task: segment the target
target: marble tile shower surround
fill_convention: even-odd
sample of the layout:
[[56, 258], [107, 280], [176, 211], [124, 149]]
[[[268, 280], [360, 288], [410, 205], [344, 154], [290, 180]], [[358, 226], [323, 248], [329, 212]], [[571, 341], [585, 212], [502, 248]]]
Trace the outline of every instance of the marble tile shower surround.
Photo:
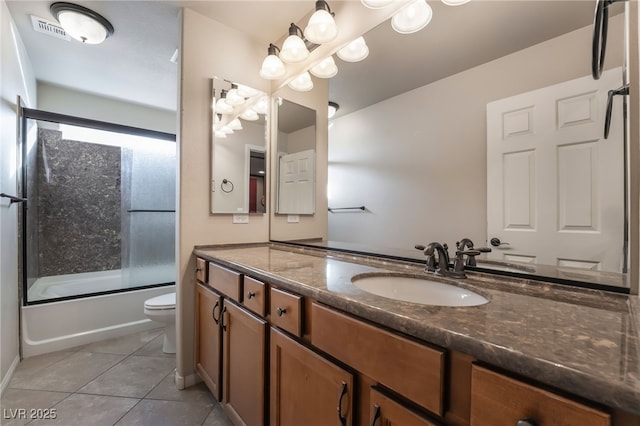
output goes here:
[[117, 147], [86, 143], [63, 139], [60, 131], [40, 128], [38, 146], [38, 204], [39, 276], [48, 276], [117, 269], [121, 267], [121, 149]]
[[471, 272], [466, 280], [452, 280], [429, 275], [429, 279], [439, 280], [470, 289], [489, 299], [490, 303], [474, 307], [444, 307], [421, 305], [384, 298], [367, 293], [353, 286], [351, 276], [366, 273], [403, 274], [424, 276], [423, 266], [408, 262], [399, 262], [321, 250], [266, 243], [267, 244], [208, 247], [195, 247], [195, 254], [270, 283], [312, 298], [333, 307], [440, 346], [469, 354], [479, 360], [582, 397], [640, 415], [640, 304], [639, 297]]

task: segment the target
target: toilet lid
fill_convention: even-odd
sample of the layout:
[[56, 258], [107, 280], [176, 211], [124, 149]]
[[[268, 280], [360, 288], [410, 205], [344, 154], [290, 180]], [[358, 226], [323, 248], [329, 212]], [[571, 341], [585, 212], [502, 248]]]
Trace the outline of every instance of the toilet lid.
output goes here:
[[145, 301], [144, 305], [146, 309], [168, 309], [175, 308], [176, 300], [176, 293], [175, 292], [171, 293], [162, 295], [149, 299]]

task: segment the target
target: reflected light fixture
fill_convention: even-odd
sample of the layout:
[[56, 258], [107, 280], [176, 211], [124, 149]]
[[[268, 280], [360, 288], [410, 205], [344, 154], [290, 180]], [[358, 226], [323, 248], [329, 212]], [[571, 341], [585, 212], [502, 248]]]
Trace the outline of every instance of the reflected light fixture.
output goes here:
[[266, 114], [268, 109], [268, 103], [267, 98], [266, 96], [262, 96], [253, 107], [254, 111], [259, 114]]
[[339, 105], [335, 102], [329, 101], [328, 106], [328, 118], [331, 119], [336, 113], [339, 108]]
[[292, 22], [289, 28], [289, 35], [284, 42], [279, 56], [282, 61], [286, 63], [296, 63], [304, 61], [309, 56], [309, 52], [303, 40], [304, 35], [299, 27]]
[[231, 89], [227, 92], [226, 97], [226, 103], [229, 105], [233, 106], [242, 105], [245, 101], [244, 97], [242, 97], [239, 93], [237, 84], [232, 83], [231, 85]]
[[51, 12], [59, 22], [63, 29], [73, 38], [83, 43], [90, 44], [99, 44], [114, 33], [114, 29], [111, 23], [101, 15], [85, 7], [71, 3], [63, 2], [54, 2], [50, 7]]
[[243, 128], [241, 123], [239, 119], [237, 118], [235, 118], [229, 122], [227, 126], [231, 129], [235, 131], [236, 130], [242, 130]]
[[362, 4], [367, 7], [371, 9], [380, 9], [385, 7], [391, 4], [395, 0], [361, 0]]
[[268, 48], [268, 55], [264, 60], [260, 72], [260, 76], [265, 79], [273, 80], [281, 78], [285, 75], [285, 69], [284, 64], [280, 58], [276, 55], [276, 49], [280, 50], [276, 45], [270, 44]]
[[330, 78], [336, 75], [338, 71], [338, 69], [332, 56], [329, 56], [314, 66], [309, 69], [310, 73], [317, 77], [322, 78]]
[[254, 121], [258, 120], [259, 117], [257, 112], [253, 109], [251, 108], [247, 108], [239, 117], [241, 118], [248, 121]]
[[471, 0], [441, 0], [445, 5], [452, 6], [457, 6], [465, 4], [469, 2]]
[[246, 98], [250, 98], [257, 95], [259, 91], [251, 87], [245, 85], [239, 84], [237, 86], [238, 94], [243, 97]]
[[313, 83], [309, 72], [305, 71], [292, 80], [288, 85], [292, 89], [297, 91], [304, 92], [309, 91], [313, 89]]
[[347, 62], [357, 62], [362, 60], [366, 58], [369, 54], [369, 50], [364, 38], [360, 36], [338, 51], [337, 54], [340, 59]]
[[226, 100], [227, 91], [223, 89], [221, 92], [220, 99], [218, 99], [215, 105], [215, 112], [221, 114], [229, 114], [233, 113], [233, 106], [229, 105]]
[[317, 0], [315, 6], [316, 10], [310, 18], [308, 23], [304, 30], [304, 34], [309, 41], [316, 44], [321, 44], [329, 42], [333, 40], [337, 37], [338, 31], [337, 26], [334, 20], [333, 15], [327, 2], [323, 0]]
[[410, 34], [418, 31], [425, 27], [430, 22], [433, 13], [431, 7], [427, 4], [426, 0], [414, 0], [394, 14], [391, 21], [392, 27], [396, 32], [403, 34]]

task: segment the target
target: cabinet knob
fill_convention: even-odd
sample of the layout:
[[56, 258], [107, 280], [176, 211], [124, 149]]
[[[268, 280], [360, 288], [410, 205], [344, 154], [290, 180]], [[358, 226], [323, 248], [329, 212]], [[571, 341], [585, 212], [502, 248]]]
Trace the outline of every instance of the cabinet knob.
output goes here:
[[371, 425], [371, 426], [375, 426], [380, 418], [381, 416], [381, 409], [379, 405], [375, 404], [374, 405], [374, 412], [373, 419]]
[[248, 299], [253, 299], [251, 298], [255, 297], [255, 293], [250, 291], [247, 294]]
[[287, 311], [286, 312], [286, 308], [278, 307], [277, 309], [277, 313], [280, 317], [284, 315]]
[[202, 268], [197, 267], [196, 266], [195, 271], [196, 274], [202, 271]]
[[536, 421], [532, 419], [528, 418], [524, 418], [526, 419], [521, 419], [517, 421], [516, 426], [536, 426], [538, 425]]

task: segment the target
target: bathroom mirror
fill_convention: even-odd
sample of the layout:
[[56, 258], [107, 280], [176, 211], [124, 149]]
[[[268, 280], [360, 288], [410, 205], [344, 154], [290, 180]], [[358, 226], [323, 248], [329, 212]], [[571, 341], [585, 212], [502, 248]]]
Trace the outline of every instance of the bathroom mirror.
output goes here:
[[268, 98], [265, 93], [244, 85], [225, 79], [216, 77], [212, 81], [212, 123], [211, 212], [229, 214], [263, 214], [267, 212], [266, 175], [266, 129], [268, 105]]
[[[604, 142], [601, 135], [606, 107], [606, 92], [622, 84], [624, 21], [622, 4], [613, 5], [610, 14], [606, 69], [616, 74], [606, 89], [585, 88], [578, 90], [579, 95], [557, 95], [546, 104], [521, 104], [498, 113], [498, 120], [513, 126], [512, 143], [519, 143], [515, 134], [538, 122], [541, 112], [577, 106], [568, 116], [552, 115], [550, 120], [570, 134], [586, 123], [596, 129], [596, 134], [565, 139], [556, 149], [565, 165], [580, 164], [584, 166], [562, 176], [557, 166], [547, 167], [544, 173], [534, 167], [542, 158], [534, 155], [522, 156], [510, 165], [513, 173], [497, 180], [510, 183], [531, 177], [533, 173], [559, 176], [570, 191], [592, 191], [594, 203], [614, 191], [618, 199], [617, 224], [607, 232], [602, 224], [604, 207], [593, 204], [547, 204], [540, 196], [546, 194], [558, 200], [556, 183], [529, 182], [530, 200], [539, 200], [535, 210], [528, 205], [517, 212], [518, 222], [502, 221], [502, 232], [489, 233], [488, 222], [504, 213], [508, 206], [496, 207], [487, 187], [499, 165], [487, 164], [487, 133], [493, 132], [487, 122], [487, 104], [576, 80], [587, 83], [591, 80], [591, 48], [594, 1], [474, 1], [455, 7], [432, 1], [433, 17], [429, 25], [418, 33], [403, 35], [394, 32], [386, 21], [364, 35], [371, 54], [360, 63], [348, 63], [335, 58], [340, 72], [330, 80], [330, 99], [341, 106], [329, 129], [328, 189], [330, 206], [363, 206], [367, 209], [328, 213], [328, 246], [343, 246], [421, 259], [424, 255], [412, 246], [436, 241], [448, 243], [451, 256], [455, 254], [455, 243], [465, 237], [472, 239], [476, 247], [490, 246], [493, 252], [477, 256], [479, 266], [493, 267], [487, 260], [499, 260], [498, 268], [534, 273], [567, 281], [593, 282], [615, 286], [625, 285], [624, 166], [622, 159], [614, 168], [604, 168], [593, 156], [614, 145], [622, 152], [622, 100], [614, 100], [616, 137]], [[551, 260], [545, 256], [563, 245], [538, 233], [542, 218], [566, 216], [567, 212], [581, 216], [581, 222], [562, 228], [561, 220], [555, 232], [577, 238], [567, 245], [564, 254]], [[599, 234], [616, 250], [617, 260], [607, 265], [587, 257], [607, 249], [586, 237]], [[605, 174], [615, 175], [615, 186], [603, 186], [591, 178]], [[520, 152], [532, 153], [534, 149], [521, 146]], [[525, 237], [531, 242], [521, 249]], [[591, 248], [591, 254], [585, 255], [583, 248]]]
[[316, 116], [316, 111], [288, 100], [279, 98], [277, 104], [277, 120], [278, 124], [277, 151], [278, 162], [276, 166], [277, 174], [277, 199], [276, 214], [294, 214], [309, 215], [315, 213], [315, 182]]

